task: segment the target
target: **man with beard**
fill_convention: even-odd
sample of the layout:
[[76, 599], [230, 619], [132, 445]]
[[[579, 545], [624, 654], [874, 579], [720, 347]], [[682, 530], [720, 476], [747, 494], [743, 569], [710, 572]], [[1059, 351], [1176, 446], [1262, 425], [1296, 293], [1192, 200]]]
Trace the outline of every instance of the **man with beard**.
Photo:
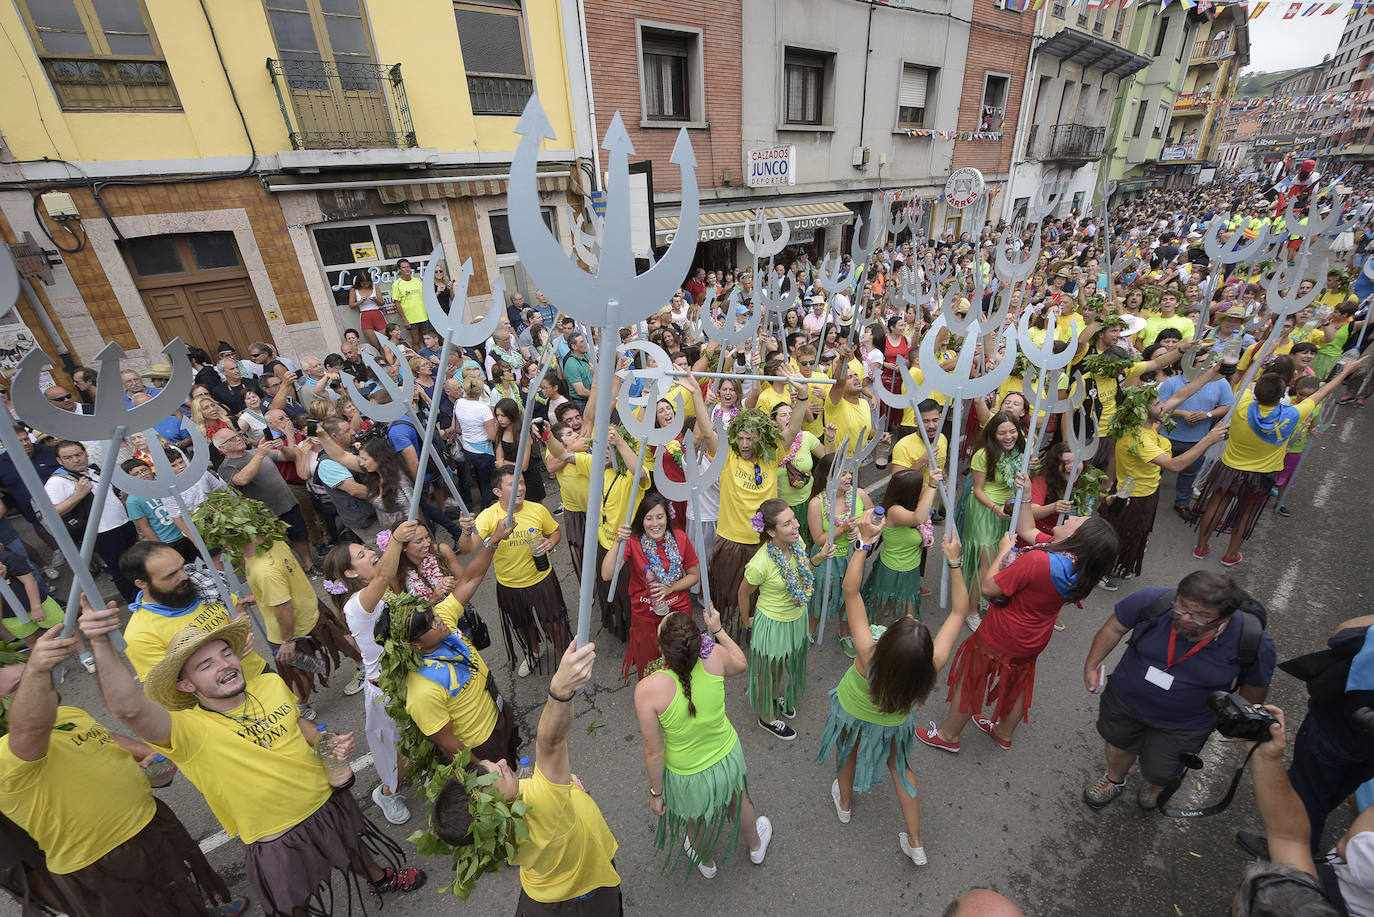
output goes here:
[[[1119, 602], [1092, 642], [1083, 673], [1088, 691], [1102, 694], [1097, 727], [1106, 744], [1106, 774], [1089, 782], [1082, 796], [1090, 807], [1102, 808], [1123, 792], [1127, 771], [1138, 758], [1143, 781], [1136, 800], [1142, 809], [1152, 809], [1165, 788], [1177, 785], [1186, 771], [1185, 761], [1198, 755], [1216, 723], [1206, 699], [1211, 692], [1236, 690], [1249, 704], [1263, 703], [1276, 663], [1276, 643], [1263, 629], [1262, 609], [1226, 575], [1197, 570], [1182, 578], [1176, 590], [1141, 589]], [[1100, 666], [1127, 633], [1133, 634], [1127, 649], [1109, 678]]]
[[[125, 653], [140, 678], [145, 678], [149, 670], [162, 660], [173, 637], [188, 626], [210, 631], [244, 615], [233, 615], [218, 598], [208, 601], [189, 576], [180, 553], [175, 549], [160, 542], [139, 541], [127, 550], [120, 559], [121, 572], [140, 590], [130, 604], [131, 616], [124, 632], [128, 647]], [[249, 652], [243, 656], [243, 666], [251, 677], [265, 671], [265, 661], [257, 653]]]
[[[425, 881], [423, 870], [402, 867], [401, 849], [364, 818], [349, 790], [354, 776], [348, 764], [354, 745], [353, 734], [328, 735], [297, 714], [294, 697], [284, 681], [272, 672], [248, 676], [241, 661], [249, 638], [249, 622], [234, 621], [206, 630], [191, 625], [174, 633], [165, 656], [146, 674], [142, 691], [111, 644], [109, 635], [119, 627], [118, 608], [112, 603], [97, 611], [84, 601], [80, 625], [92, 648], [101, 692], [109, 709], [134, 733], [173, 762], [201, 793], [228, 835], [245, 843], [245, 877], [255, 899], [269, 916], [353, 911], [355, 903], [366, 910], [360, 878], [372, 894], [417, 890]], [[335, 871], [358, 876], [344, 885], [349, 901], [333, 903], [331, 886]], [[320, 755], [315, 745], [330, 742]], [[373, 855], [386, 859], [384, 868]]]

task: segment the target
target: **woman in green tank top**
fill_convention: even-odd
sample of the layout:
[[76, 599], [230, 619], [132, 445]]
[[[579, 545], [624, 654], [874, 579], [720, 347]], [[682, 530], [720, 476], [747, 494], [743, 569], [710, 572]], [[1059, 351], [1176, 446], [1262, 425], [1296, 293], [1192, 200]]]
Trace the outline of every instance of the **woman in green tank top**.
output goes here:
[[[851, 623], [856, 657], [831, 693], [831, 711], [824, 730], [817, 761], [824, 761], [833, 748], [836, 756], [836, 779], [832, 782], [831, 795], [840, 823], [849, 824], [854, 794], [864, 792], [882, 780], [884, 768], [891, 776], [907, 830], [899, 833], [899, 848], [918, 867], [928, 862], [920, 834], [920, 814], [915, 779], [908, 762], [914, 739], [913, 703], [923, 703], [936, 683], [937, 674], [948, 660], [969, 611], [968, 593], [959, 574], [951, 577], [952, 610], [933, 639], [926, 625], [908, 614], [886, 628], [870, 627], [860, 588], [866, 556], [871, 553], [883, 531], [883, 521], [875, 521], [870, 510], [857, 523], [859, 541], [849, 563], [843, 583], [846, 611]], [[956, 537], [946, 534], [941, 548], [953, 569], [961, 565], [961, 547]]]
[[708, 607], [704, 616], [710, 634], [702, 634], [690, 615], [676, 614], [663, 617], [658, 629], [658, 642], [666, 667], [643, 677], [635, 689], [635, 706], [643, 739], [650, 809], [658, 818], [654, 850], [666, 853], [664, 872], [670, 871], [686, 858], [685, 876], [694, 864], [705, 878], [713, 878], [717, 870], [715, 856], [729, 822], [734, 823], [720, 855], [727, 858], [734, 852], [742, 829], [754, 864], [763, 862], [772, 833], [770, 820], [756, 814], [748, 795], [745, 764], [738, 736], [725, 713], [724, 678], [742, 674], [748, 669], [747, 656], [721, 627], [719, 613]]
[[925, 545], [925, 533], [918, 527], [929, 520], [936, 493], [935, 487], [924, 488], [924, 474], [919, 471], [896, 471], [886, 489], [883, 502], [886, 520], [881, 548], [862, 589], [863, 600], [875, 619], [881, 621], [890, 616], [894, 621], [910, 613], [919, 620], [921, 599], [919, 570]]
[[[815, 463], [826, 451], [817, 435], [803, 429], [789, 446], [781, 447], [783, 460], [778, 473], [778, 498], [785, 500], [799, 521], [805, 519], [811, 492], [811, 481]], [[773, 407], [771, 414], [780, 430], [787, 428], [795, 406], [785, 403], [781, 403]], [[803, 530], [803, 541], [808, 536]]]
[[[814, 633], [823, 613], [828, 620], [839, 616], [842, 649], [850, 658], [854, 658], [854, 646], [845, 614], [841, 587], [850, 554], [850, 541], [857, 517], [873, 506], [872, 498], [855, 484], [852, 472], [845, 470], [836, 495], [836, 507], [828, 506], [825, 492], [835, 457], [834, 452], [817, 460], [812, 479], [812, 496], [807, 515], [813, 545], [826, 545], [828, 536], [834, 545], [834, 553], [816, 572], [816, 586], [811, 599], [810, 618]], [[828, 600], [826, 594], [827, 581], [830, 588]]]

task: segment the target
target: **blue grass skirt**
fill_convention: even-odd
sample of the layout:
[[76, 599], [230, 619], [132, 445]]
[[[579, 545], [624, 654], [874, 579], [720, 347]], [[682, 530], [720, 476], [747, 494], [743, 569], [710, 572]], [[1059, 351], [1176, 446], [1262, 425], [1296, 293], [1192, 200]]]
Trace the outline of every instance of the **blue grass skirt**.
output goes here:
[[921, 602], [919, 566], [907, 571], [892, 570], [884, 564], [880, 550], [860, 591], [870, 618], [873, 622], [887, 615], [889, 609], [894, 620], [910, 613], [919, 621]]
[[836, 688], [830, 692], [831, 708], [824, 730], [816, 761], [823, 763], [832, 750], [836, 753], [836, 775], [852, 753], [857, 755], [853, 792], [861, 794], [882, 781], [887, 770], [888, 757], [894, 752], [904, 788], [914, 798], [917, 794], [916, 787], [905, 778], [910, 754], [915, 742], [914, 714], [910, 711], [900, 724], [895, 726], [878, 725], [853, 716], [842, 705]]
[[[821, 566], [815, 569], [815, 582], [810, 605], [810, 616], [819, 619], [824, 608], [828, 620], [845, 617], [844, 609], [843, 580], [849, 564], [849, 555], [842, 557], [834, 557], [824, 560]], [[824, 601], [827, 568], [830, 572], [830, 600], [827, 607]]]
[[[730, 857], [738, 846], [740, 825], [735, 811], [737, 803], [748, 795], [746, 768], [741, 744], [737, 741], [732, 750], [716, 763], [694, 774], [677, 774], [665, 766], [663, 792], [667, 812], [659, 818], [655, 838], [655, 852], [667, 854], [662, 871], [665, 875], [681, 867], [687, 879], [698, 862], [708, 863]], [[697, 859], [693, 860], [683, 847], [682, 838], [688, 828], [696, 825], [697, 829], [694, 846]]]

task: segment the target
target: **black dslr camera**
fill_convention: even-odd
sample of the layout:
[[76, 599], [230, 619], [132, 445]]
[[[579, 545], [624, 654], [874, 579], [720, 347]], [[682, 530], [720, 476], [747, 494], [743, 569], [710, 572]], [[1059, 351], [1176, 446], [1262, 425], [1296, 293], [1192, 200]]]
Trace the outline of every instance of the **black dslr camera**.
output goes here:
[[1216, 729], [1224, 737], [1264, 743], [1271, 738], [1270, 726], [1278, 722], [1276, 718], [1266, 710], [1252, 704], [1237, 694], [1220, 691], [1214, 691], [1208, 697], [1208, 704], [1216, 719]]

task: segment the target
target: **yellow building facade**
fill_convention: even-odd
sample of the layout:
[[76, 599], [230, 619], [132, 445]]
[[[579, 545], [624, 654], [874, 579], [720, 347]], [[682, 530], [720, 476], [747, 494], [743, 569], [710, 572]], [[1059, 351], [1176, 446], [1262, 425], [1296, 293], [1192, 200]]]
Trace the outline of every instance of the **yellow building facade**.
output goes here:
[[495, 279], [504, 275], [508, 291], [534, 295], [505, 229], [505, 185], [519, 113], [536, 86], [554, 135], [541, 146], [539, 185], [546, 218], [563, 240], [569, 237], [565, 204], [585, 180], [574, 129], [577, 73], [564, 56], [571, 22], [558, 0], [17, 0], [0, 6], [0, 25], [10, 40], [0, 48], [0, 82], [9, 92], [0, 112], [0, 232], [18, 255], [33, 285], [20, 314], [32, 337], [81, 364], [109, 341], [119, 342], [136, 365], [156, 362], [163, 343], [178, 335], [213, 354], [221, 340], [240, 348], [261, 339], [292, 357], [336, 351], [345, 329], [359, 325], [347, 293], [354, 279], [367, 273], [386, 302], [398, 259], [407, 257], [419, 271], [434, 245], [442, 244], [456, 274], [459, 257], [474, 261], [468, 311], [487, 312]]
[[1199, 29], [1192, 46], [1187, 69], [1179, 93], [1174, 102], [1165, 142], [1160, 155], [1160, 163], [1182, 168], [1180, 179], [1201, 170], [1190, 167], [1217, 166], [1218, 150], [1224, 132], [1222, 124], [1242, 70], [1249, 62], [1248, 21], [1244, 7], [1229, 4], [1216, 12], [1205, 26]]

